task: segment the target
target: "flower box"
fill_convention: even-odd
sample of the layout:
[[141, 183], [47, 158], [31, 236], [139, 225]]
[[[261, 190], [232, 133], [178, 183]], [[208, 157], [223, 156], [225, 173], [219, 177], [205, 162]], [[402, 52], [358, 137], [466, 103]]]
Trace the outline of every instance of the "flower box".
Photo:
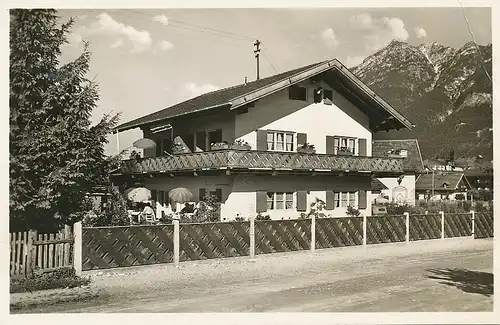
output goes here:
[[215, 143], [211, 145], [211, 149], [212, 151], [219, 150], [225, 150], [229, 149], [234, 150], [250, 150], [251, 148], [251, 146], [247, 143]]
[[344, 156], [353, 156], [353, 152], [349, 150], [345, 149], [342, 149], [337, 151], [337, 155]]
[[313, 144], [305, 143], [297, 147], [297, 152], [299, 153], [303, 153], [312, 154], [316, 153], [316, 150], [314, 145]]
[[297, 150], [298, 153], [302, 153], [311, 154], [317, 153], [316, 152], [315, 148], [310, 148], [298, 147]]

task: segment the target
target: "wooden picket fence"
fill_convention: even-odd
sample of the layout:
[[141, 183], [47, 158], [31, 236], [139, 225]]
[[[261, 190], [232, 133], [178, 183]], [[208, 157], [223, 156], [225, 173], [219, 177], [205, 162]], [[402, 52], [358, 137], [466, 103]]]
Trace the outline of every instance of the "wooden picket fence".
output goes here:
[[10, 249], [10, 276], [17, 276], [22, 275], [29, 276], [36, 270], [43, 272], [47, 272], [55, 270], [62, 267], [69, 267], [73, 266], [73, 251], [74, 237], [68, 225], [64, 230], [58, 233], [48, 234], [39, 234], [35, 231], [11, 233], [9, 237]]
[[468, 213], [410, 215], [374, 216], [285, 220], [243, 221], [189, 224], [161, 225], [82, 228], [82, 256], [83, 270], [104, 269], [118, 267], [165, 263], [243, 256], [284, 252], [372, 244], [464, 237], [484, 238], [493, 236], [493, 213], [474, 214]]

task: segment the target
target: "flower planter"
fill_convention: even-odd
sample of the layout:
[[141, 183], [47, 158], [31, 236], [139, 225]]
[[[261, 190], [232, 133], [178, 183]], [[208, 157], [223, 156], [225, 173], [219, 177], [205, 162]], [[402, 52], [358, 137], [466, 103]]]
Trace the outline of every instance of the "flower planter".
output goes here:
[[300, 153], [312, 154], [316, 153], [316, 150], [313, 148], [297, 148], [297, 152]]
[[341, 150], [337, 152], [337, 155], [344, 156], [353, 156], [353, 153], [350, 151], [345, 151]]
[[229, 149], [236, 150], [250, 150], [252, 146], [248, 145], [232, 144], [230, 146], [229, 144]]
[[211, 148], [212, 151], [221, 150], [225, 150], [229, 149], [229, 144], [219, 144], [215, 145], [212, 145]]

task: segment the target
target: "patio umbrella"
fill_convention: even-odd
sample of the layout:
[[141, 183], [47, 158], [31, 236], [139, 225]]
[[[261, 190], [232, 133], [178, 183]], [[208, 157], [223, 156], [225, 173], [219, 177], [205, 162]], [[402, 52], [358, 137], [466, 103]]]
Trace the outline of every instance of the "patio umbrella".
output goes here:
[[152, 148], [156, 147], [156, 144], [154, 140], [146, 138], [142, 138], [138, 140], [136, 140], [133, 144], [133, 146], [140, 149], [145, 149]]
[[134, 202], [141, 202], [146, 201], [151, 199], [151, 191], [148, 189], [144, 187], [139, 187], [135, 188], [127, 189], [124, 193], [127, 199]]
[[181, 203], [189, 202], [193, 195], [187, 188], [175, 188], [169, 192], [169, 197], [172, 201], [176, 202]]

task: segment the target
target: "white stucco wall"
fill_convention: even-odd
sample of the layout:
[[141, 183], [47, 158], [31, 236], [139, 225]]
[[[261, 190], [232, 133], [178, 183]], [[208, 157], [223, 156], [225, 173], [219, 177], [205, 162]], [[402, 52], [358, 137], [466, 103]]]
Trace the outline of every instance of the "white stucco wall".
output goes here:
[[[176, 187], [187, 187], [193, 194], [193, 202], [199, 202], [198, 194], [201, 187], [209, 190], [222, 189], [221, 219], [231, 220], [239, 216], [246, 218], [257, 215], [256, 208], [256, 191], [260, 190], [274, 192], [294, 192], [294, 209], [286, 210], [269, 210], [262, 215], [268, 215], [273, 219], [289, 219], [298, 218], [302, 212], [296, 211], [296, 190], [307, 190], [307, 212], [310, 211], [310, 205], [315, 201], [316, 197], [326, 201], [326, 190], [343, 191], [355, 191], [359, 188], [369, 188], [369, 179], [365, 177], [305, 176], [259, 176], [247, 174], [249, 175], [213, 176], [177, 176], [172, 178], [167, 176], [152, 178], [145, 182], [145, 186], [152, 190], [163, 191], [167, 192]], [[346, 208], [335, 208], [337, 209], [324, 211], [325, 215], [336, 216], [346, 216]], [[169, 207], [157, 204], [157, 215], [161, 215], [162, 210], [169, 214]], [[368, 201], [366, 209], [359, 210], [362, 214], [370, 215], [372, 203]], [[367, 198], [371, 193], [367, 191]]]
[[[307, 142], [315, 145], [316, 153], [326, 153], [326, 136], [344, 136], [367, 139], [367, 154], [371, 156], [371, 146], [372, 134], [369, 128], [369, 118], [351, 103], [338, 93], [333, 90], [333, 104], [329, 105], [322, 103], [314, 103], [314, 91], [320, 84], [312, 84], [308, 81], [299, 85], [307, 87], [308, 98], [307, 102], [289, 99], [287, 89], [272, 94], [256, 102], [254, 107], [248, 108], [248, 113], [235, 116], [235, 137], [249, 143], [254, 150], [256, 146], [256, 130], [260, 129], [281, 130], [307, 134]], [[322, 84], [322, 87], [328, 89], [327, 84]]]

